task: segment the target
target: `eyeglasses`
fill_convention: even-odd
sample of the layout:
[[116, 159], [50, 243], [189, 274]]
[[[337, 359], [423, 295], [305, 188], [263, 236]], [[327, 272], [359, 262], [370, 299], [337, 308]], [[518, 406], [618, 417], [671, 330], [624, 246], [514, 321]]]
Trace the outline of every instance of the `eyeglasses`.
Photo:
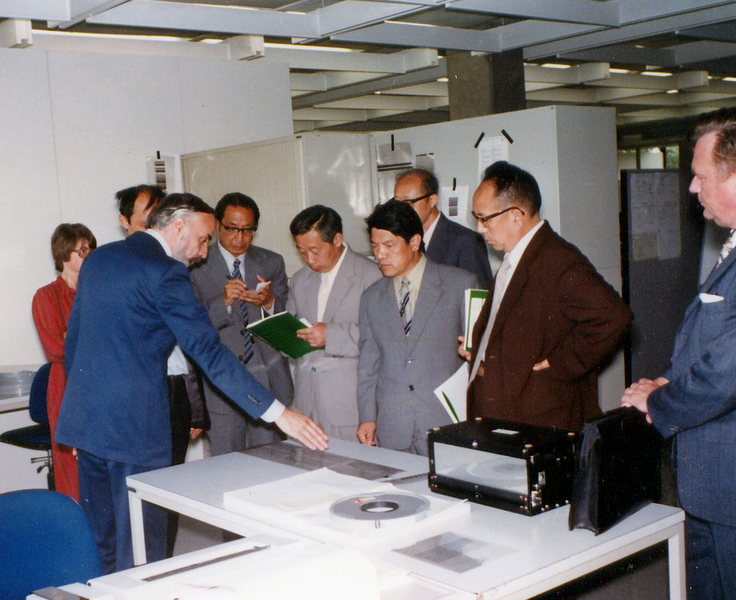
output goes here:
[[417, 198], [411, 199], [399, 199], [395, 197], [391, 198], [390, 201], [395, 201], [413, 204], [429, 197], [433, 195], [433, 193], [431, 192]]
[[223, 229], [230, 234], [234, 234], [241, 233], [245, 236], [249, 237], [255, 235], [253, 234], [257, 231], [257, 227], [246, 227], [242, 228], [233, 226], [222, 225]]
[[83, 246], [78, 249], [74, 249], [71, 251], [75, 252], [83, 259], [91, 252], [91, 248], [88, 246]]
[[484, 225], [489, 221], [505, 213], [515, 209], [520, 211], [524, 216], [525, 211], [520, 208], [516, 206], [512, 206], [497, 212], [491, 214], [486, 216], [481, 216], [473, 211], [471, 211], [472, 216], [480, 223]]

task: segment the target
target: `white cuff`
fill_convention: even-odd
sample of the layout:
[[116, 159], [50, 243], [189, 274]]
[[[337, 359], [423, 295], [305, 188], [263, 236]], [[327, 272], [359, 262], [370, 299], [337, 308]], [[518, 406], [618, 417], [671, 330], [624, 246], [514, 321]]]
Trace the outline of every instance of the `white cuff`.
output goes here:
[[273, 422], [281, 416], [285, 410], [285, 406], [278, 400], [274, 400], [270, 407], [262, 414], [260, 418], [264, 421], [269, 423]]

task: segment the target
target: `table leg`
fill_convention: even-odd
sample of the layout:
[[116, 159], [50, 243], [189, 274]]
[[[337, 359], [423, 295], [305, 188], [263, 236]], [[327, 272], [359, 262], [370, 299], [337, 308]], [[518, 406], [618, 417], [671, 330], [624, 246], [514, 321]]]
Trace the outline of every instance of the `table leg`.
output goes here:
[[668, 539], [668, 555], [669, 577], [670, 600], [686, 600], [685, 556], [684, 533], [684, 526], [680, 525], [678, 534]]
[[133, 553], [134, 565], [138, 566], [146, 563], [146, 553], [144, 527], [143, 518], [142, 501], [133, 491], [129, 490], [128, 492]]

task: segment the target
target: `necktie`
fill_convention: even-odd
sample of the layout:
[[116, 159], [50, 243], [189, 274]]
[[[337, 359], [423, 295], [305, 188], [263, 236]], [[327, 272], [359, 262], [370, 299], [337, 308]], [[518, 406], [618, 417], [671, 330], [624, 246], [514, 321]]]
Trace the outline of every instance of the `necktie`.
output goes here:
[[399, 310], [404, 326], [404, 333], [408, 336], [411, 328], [412, 318], [411, 306], [409, 302], [410, 296], [410, 283], [407, 277], [402, 278], [400, 293], [400, 303]]
[[[243, 319], [244, 350], [241, 358], [240, 358], [243, 364], [247, 364], [252, 357], [254, 352], [252, 345], [251, 335], [247, 328], [249, 323], [248, 308], [245, 302], [241, 300], [237, 302], [239, 306]], [[233, 265], [232, 278], [242, 280], [243, 278], [239, 268], [241, 263], [240, 259], [235, 259]]]
[[716, 266], [717, 267], [727, 258], [734, 246], [735, 238], [734, 240], [736, 230], [732, 229], [729, 236], [720, 251]]
[[491, 332], [493, 328], [500, 303], [505, 292], [508, 274], [510, 269], [510, 263], [505, 256], [504, 259], [496, 275], [494, 285], [494, 292], [488, 321], [475, 356], [475, 360], [471, 372], [469, 379], [471, 382], [477, 373], [481, 362], [484, 358]]

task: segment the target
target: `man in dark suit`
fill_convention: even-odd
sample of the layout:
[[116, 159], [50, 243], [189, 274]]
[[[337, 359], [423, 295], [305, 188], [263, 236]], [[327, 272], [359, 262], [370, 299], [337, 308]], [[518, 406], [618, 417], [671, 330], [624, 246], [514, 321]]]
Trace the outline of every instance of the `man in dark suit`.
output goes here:
[[481, 235], [451, 220], [439, 211], [437, 204], [439, 200], [439, 182], [434, 174], [424, 169], [416, 168], [403, 172], [397, 179], [394, 191], [394, 199], [410, 204], [419, 215], [423, 228], [423, 240], [427, 258], [433, 261], [462, 268], [476, 275], [482, 289], [487, 289], [492, 280], [492, 273], [485, 244]]
[[[126, 476], [170, 465], [171, 445], [166, 379], [166, 359], [177, 342], [219, 389], [253, 417], [275, 422], [282, 430], [314, 449], [326, 449], [327, 438], [311, 419], [280, 404], [247, 370], [220, 341], [204, 307], [195, 299], [186, 265], [206, 257], [215, 222], [212, 208], [191, 194], [173, 194], [164, 199], [148, 217], [148, 230], [99, 248], [93, 262], [85, 261], [68, 326], [65, 352], [68, 380], [57, 427], [57, 440], [78, 450], [80, 486], [80, 502], [92, 526], [105, 571], [132, 567], [132, 553]], [[149, 505], [145, 511], [147, 552], [150, 560], [165, 558], [166, 512]]]
[[[245, 328], [247, 323], [253, 323], [267, 316], [284, 310], [288, 294], [288, 289], [284, 261], [281, 255], [252, 244], [258, 226], [260, 212], [255, 200], [241, 193], [233, 192], [223, 196], [216, 206], [215, 215], [217, 222], [218, 242], [211, 248], [207, 260], [194, 268], [190, 273], [196, 296], [206, 308], [222, 342], [239, 358], [253, 376], [284, 404], [291, 405], [294, 390], [287, 359], [269, 345], [255, 339]], [[280, 432], [272, 425], [254, 421], [242, 413], [218, 390], [207, 381], [205, 385], [205, 395], [211, 423], [208, 433], [213, 455], [219, 455], [281, 440]]]
[[654, 380], [642, 379], [627, 389], [622, 399], [623, 405], [632, 405], [649, 415], [649, 419], [664, 437], [675, 436], [677, 485], [680, 504], [686, 512], [686, 555], [688, 600], [736, 599], [736, 425], [736, 252], [732, 251], [736, 226], [736, 109], [730, 108], [701, 116], [696, 128], [690, 192], [697, 194], [706, 219], [731, 230], [715, 267], [688, 308], [676, 337], [670, 367], [662, 376]]
[[366, 289], [361, 298], [359, 318], [358, 404], [360, 422], [356, 436], [361, 443], [427, 455], [427, 429], [451, 423], [451, 419], [433, 391], [456, 372], [462, 363], [456, 352], [458, 335], [462, 332], [464, 319], [464, 290], [478, 286], [477, 278], [469, 272], [429, 260], [421, 253], [422, 229], [418, 215], [405, 203], [391, 201], [377, 206], [367, 220], [374, 254], [383, 277]]
[[554, 232], [540, 216], [541, 197], [537, 183], [531, 174], [503, 160], [489, 166], [473, 198], [473, 214], [487, 242], [505, 255], [474, 329], [472, 348], [471, 366], [468, 405], [468, 417], [490, 417], [577, 430], [588, 419], [600, 413], [597, 391], [597, 370], [616, 348], [633, 315], [613, 288], [607, 284], [581, 252]]
[[[170, 408], [170, 418], [172, 442], [172, 465], [184, 464], [190, 439], [196, 439], [203, 429], [192, 428], [192, 413], [204, 414], [205, 409], [202, 398], [203, 394], [196, 374], [184, 355], [181, 349], [177, 344], [168, 357], [167, 366], [167, 379]], [[166, 195], [163, 189], [158, 185], [141, 184], [120, 190], [115, 195], [119, 210], [119, 221], [128, 236], [139, 231], [145, 231], [147, 216]], [[178, 528], [178, 513], [169, 512], [167, 555], [172, 557]]]

